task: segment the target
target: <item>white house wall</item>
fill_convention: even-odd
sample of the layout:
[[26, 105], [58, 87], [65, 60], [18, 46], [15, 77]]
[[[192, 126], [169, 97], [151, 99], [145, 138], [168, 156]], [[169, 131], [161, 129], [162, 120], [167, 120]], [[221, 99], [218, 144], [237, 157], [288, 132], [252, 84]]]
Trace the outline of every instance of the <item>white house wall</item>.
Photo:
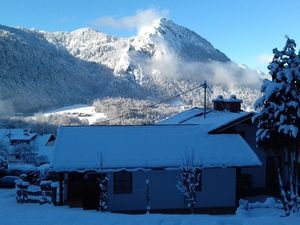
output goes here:
[[255, 152], [258, 157], [262, 163], [263, 164], [259, 167], [246, 168], [242, 168], [242, 173], [244, 174], [248, 174], [252, 175], [252, 187], [257, 188], [265, 188], [266, 186], [266, 155], [263, 151], [263, 150], [257, 147], [256, 138], [256, 130], [255, 126], [251, 125], [243, 124], [241, 124], [236, 127], [237, 132], [238, 131], [246, 131], [244, 134], [244, 138], [246, 141]]
[[[236, 170], [233, 168], [220, 169], [222, 168], [217, 168], [213, 169], [204, 169], [202, 176], [202, 191], [197, 193], [197, 207], [201, 208], [222, 207], [234, 207], [236, 199]], [[171, 171], [157, 170], [149, 172], [151, 209], [177, 209], [184, 208], [184, 200], [182, 195], [178, 190], [176, 186], [179, 178], [179, 171]], [[146, 210], [146, 197], [145, 178], [145, 174], [143, 171], [133, 172], [132, 177], [132, 194], [113, 194], [113, 174], [109, 172], [108, 197], [108, 211], [115, 211], [138, 210]]]
[[136, 171], [138, 172], [133, 172], [132, 177], [132, 193], [128, 194], [115, 194], [113, 193], [114, 189], [113, 182], [113, 173], [109, 173], [108, 176], [109, 180], [108, 185], [108, 210], [111, 211], [135, 210], [145, 210], [146, 205], [145, 184], [145, 175], [143, 171]]
[[218, 207], [235, 207], [236, 201], [236, 169], [234, 168], [220, 169], [222, 168], [216, 168], [214, 169], [207, 169], [203, 171], [202, 180], [202, 191], [197, 193], [197, 207], [203, 208]]

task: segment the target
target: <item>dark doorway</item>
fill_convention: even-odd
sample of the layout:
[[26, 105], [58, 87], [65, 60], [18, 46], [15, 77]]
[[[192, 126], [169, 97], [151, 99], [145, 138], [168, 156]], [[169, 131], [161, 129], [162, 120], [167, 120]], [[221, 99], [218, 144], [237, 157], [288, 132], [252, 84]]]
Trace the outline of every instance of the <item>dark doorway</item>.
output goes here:
[[68, 179], [68, 197], [67, 195], [68, 202], [70, 207], [81, 207], [82, 189], [83, 174], [77, 173], [70, 173]]
[[88, 174], [90, 175], [85, 175], [85, 178], [83, 182], [82, 204], [83, 209], [97, 209], [98, 211], [99, 207], [100, 193], [99, 184], [97, 180], [97, 175], [95, 174]]
[[236, 168], [236, 202], [237, 206], [239, 203], [239, 199], [246, 198], [244, 197], [249, 196], [251, 187], [252, 180], [252, 176], [249, 174], [243, 174], [241, 170], [241, 168]]

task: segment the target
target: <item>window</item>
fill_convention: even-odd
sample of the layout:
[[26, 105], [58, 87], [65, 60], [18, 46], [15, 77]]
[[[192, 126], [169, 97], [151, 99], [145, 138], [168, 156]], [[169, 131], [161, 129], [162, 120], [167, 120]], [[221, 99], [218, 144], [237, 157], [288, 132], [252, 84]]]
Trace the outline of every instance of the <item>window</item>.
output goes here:
[[119, 171], [121, 172], [116, 172], [113, 174], [114, 184], [114, 194], [119, 194], [132, 193], [132, 172], [124, 171]]

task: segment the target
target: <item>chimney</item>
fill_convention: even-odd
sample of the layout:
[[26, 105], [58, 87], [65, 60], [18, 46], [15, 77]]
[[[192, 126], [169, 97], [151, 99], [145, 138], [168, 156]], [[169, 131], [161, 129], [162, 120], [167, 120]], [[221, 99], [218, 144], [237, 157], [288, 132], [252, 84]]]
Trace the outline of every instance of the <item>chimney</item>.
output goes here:
[[217, 98], [212, 100], [213, 104], [213, 106], [214, 110], [218, 111], [222, 111], [225, 110], [225, 106], [224, 99], [222, 95], [218, 95]]
[[229, 99], [224, 99], [222, 95], [220, 95], [215, 99], [211, 101], [213, 101], [214, 109], [214, 110], [221, 111], [227, 110], [228, 111], [233, 112], [237, 112], [241, 111], [241, 106], [242, 100], [237, 98], [236, 95], [231, 95]]

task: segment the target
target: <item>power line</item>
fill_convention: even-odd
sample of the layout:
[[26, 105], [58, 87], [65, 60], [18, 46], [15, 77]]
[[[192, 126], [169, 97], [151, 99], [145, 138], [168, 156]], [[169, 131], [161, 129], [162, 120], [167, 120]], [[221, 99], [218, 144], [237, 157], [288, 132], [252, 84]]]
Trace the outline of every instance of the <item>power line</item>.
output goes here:
[[[208, 87], [206, 81], [204, 83], [200, 85], [193, 88], [189, 89], [188, 90], [172, 96], [160, 101], [156, 103], [153, 103], [148, 106], [145, 107], [140, 110], [142, 111], [152, 108], [159, 105], [163, 103], [171, 100], [180, 96], [188, 93], [195, 90], [203, 87], [206, 88]], [[133, 112], [128, 112], [130, 113], [123, 114], [120, 116], [110, 119], [101, 122], [105, 124], [115, 120], [120, 119], [131, 114]]]

